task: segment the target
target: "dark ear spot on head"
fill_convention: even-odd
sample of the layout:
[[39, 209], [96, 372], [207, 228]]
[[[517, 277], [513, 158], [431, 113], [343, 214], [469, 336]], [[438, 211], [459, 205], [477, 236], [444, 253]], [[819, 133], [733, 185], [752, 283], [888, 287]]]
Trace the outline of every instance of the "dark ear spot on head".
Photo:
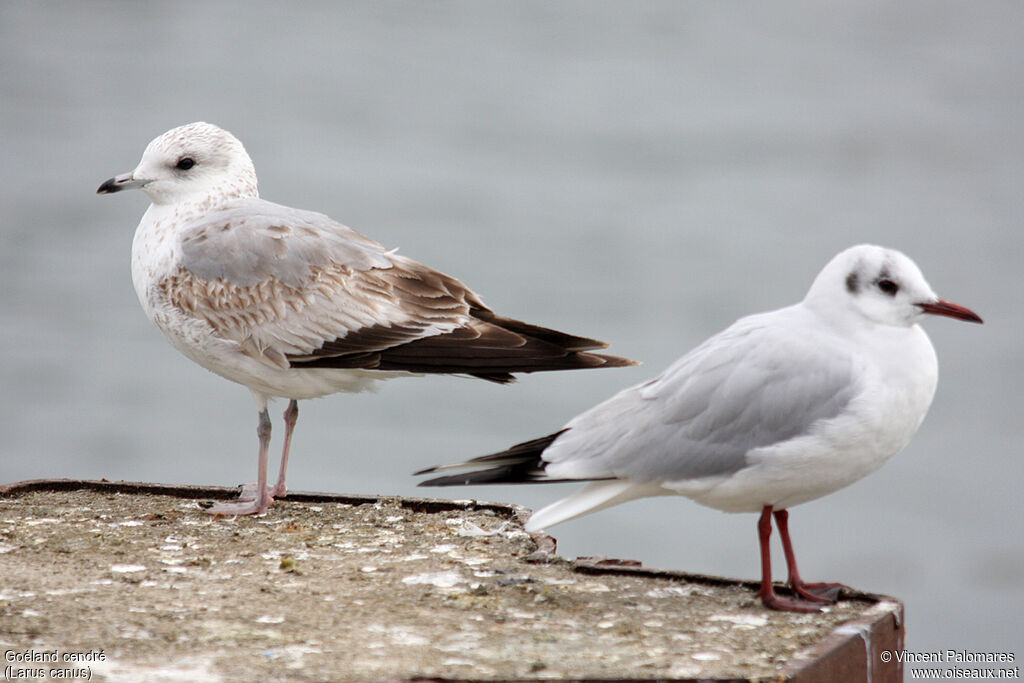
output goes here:
[[858, 275], [856, 271], [850, 272], [845, 281], [846, 288], [850, 294], [855, 294], [858, 292], [859, 286], [859, 279]]

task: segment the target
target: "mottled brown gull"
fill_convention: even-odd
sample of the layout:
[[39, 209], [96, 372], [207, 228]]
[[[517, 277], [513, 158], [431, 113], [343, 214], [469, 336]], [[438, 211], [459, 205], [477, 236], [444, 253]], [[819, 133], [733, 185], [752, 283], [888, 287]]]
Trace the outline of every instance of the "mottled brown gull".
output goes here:
[[[137, 294], [147, 315], [175, 348], [198, 364], [251, 390], [258, 408], [259, 462], [257, 484], [244, 490], [239, 502], [218, 504], [208, 511], [223, 514], [259, 514], [286, 491], [285, 477], [298, 400], [371, 387], [378, 380], [410, 374], [441, 373], [468, 375], [500, 383], [513, 381], [512, 373], [634, 365], [631, 360], [590, 352], [607, 344], [496, 315], [473, 291], [454, 278], [392, 251], [322, 214], [260, 200], [253, 163], [240, 141], [220, 127], [200, 122], [175, 128], [151, 141], [134, 171], [106, 180], [97, 191], [100, 195], [138, 187], [152, 200], [136, 231], [132, 251], [132, 276]], [[271, 396], [291, 399], [284, 414], [286, 427], [279, 478], [274, 488], [267, 487], [267, 462], [271, 425], [266, 403]]]

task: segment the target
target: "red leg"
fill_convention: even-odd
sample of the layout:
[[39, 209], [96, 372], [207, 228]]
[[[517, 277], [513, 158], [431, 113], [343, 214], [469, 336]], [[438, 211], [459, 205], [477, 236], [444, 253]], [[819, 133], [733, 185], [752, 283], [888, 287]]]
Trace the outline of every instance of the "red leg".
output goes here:
[[776, 510], [774, 514], [776, 524], [779, 530], [788, 570], [788, 584], [797, 595], [814, 602], [833, 603], [838, 599], [840, 590], [848, 587], [838, 583], [806, 583], [800, 576], [788, 529], [788, 510]]
[[819, 607], [813, 603], [780, 597], [776, 594], [772, 583], [771, 572], [770, 541], [772, 518], [772, 506], [764, 506], [758, 524], [762, 571], [762, 582], [758, 595], [766, 607], [781, 611], [806, 612], [814, 612], [821, 611]]

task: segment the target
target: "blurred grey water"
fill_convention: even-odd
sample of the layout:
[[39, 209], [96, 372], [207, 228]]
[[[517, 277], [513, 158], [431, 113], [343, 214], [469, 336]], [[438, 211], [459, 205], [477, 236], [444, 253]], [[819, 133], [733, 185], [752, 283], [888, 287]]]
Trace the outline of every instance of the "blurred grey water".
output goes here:
[[[484, 453], [557, 429], [566, 419], [630, 383], [639, 382], [739, 316], [793, 303], [832, 254], [856, 242], [877, 242], [907, 251], [942, 296], [975, 309], [987, 320], [984, 328], [935, 319], [927, 324], [943, 368], [938, 395], [920, 434], [905, 452], [865, 482], [793, 511], [793, 532], [804, 575], [897, 595], [907, 602], [909, 648], [1023, 652], [1024, 538], [1021, 532], [1022, 238], [1024, 5], [1011, 2], [804, 3], [406, 2], [289, 5], [270, 3], [4, 3], [0, 5], [0, 408], [3, 424], [0, 482], [42, 477], [83, 477], [230, 485], [253, 479], [255, 466], [255, 413], [247, 391], [194, 366], [167, 345], [144, 317], [131, 289], [128, 258], [132, 232], [147, 203], [141, 193], [98, 199], [93, 191], [106, 177], [133, 169], [147, 141], [182, 122], [210, 120], [238, 134], [255, 160], [265, 198], [327, 213], [385, 244], [461, 278], [503, 314], [610, 341], [614, 352], [646, 361], [642, 368], [528, 376], [510, 388], [446, 377], [395, 380], [375, 394], [335, 396], [302, 404], [289, 482], [294, 489], [422, 495], [409, 471], [428, 465]], [[555, 528], [562, 554], [630, 557], [648, 565], [748, 577], [757, 575], [754, 517], [707, 511], [682, 498], [639, 501]], [[573, 489], [562, 486], [451, 489], [452, 496], [506, 500], [536, 508]]]

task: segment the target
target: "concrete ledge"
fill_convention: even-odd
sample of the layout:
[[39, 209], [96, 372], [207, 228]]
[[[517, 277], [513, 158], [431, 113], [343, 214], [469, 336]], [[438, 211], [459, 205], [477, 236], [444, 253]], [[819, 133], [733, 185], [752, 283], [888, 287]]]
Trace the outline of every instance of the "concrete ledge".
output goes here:
[[554, 538], [524, 533], [521, 522], [529, 512], [516, 506], [470, 501], [295, 493], [258, 518], [213, 518], [202, 513], [196, 500], [232, 498], [238, 489], [74, 480], [41, 480], [0, 486], [0, 642], [8, 679], [35, 668], [45, 674], [22, 680], [52, 680], [63, 670], [99, 681], [370, 681], [639, 680], [902, 681], [900, 664], [880, 661], [881, 651], [903, 649], [902, 604], [893, 598], [863, 593], [848, 594], [825, 614], [799, 615], [767, 611], [754, 597], [754, 584], [730, 579], [646, 569], [633, 562], [582, 558], [574, 562], [556, 557]]

